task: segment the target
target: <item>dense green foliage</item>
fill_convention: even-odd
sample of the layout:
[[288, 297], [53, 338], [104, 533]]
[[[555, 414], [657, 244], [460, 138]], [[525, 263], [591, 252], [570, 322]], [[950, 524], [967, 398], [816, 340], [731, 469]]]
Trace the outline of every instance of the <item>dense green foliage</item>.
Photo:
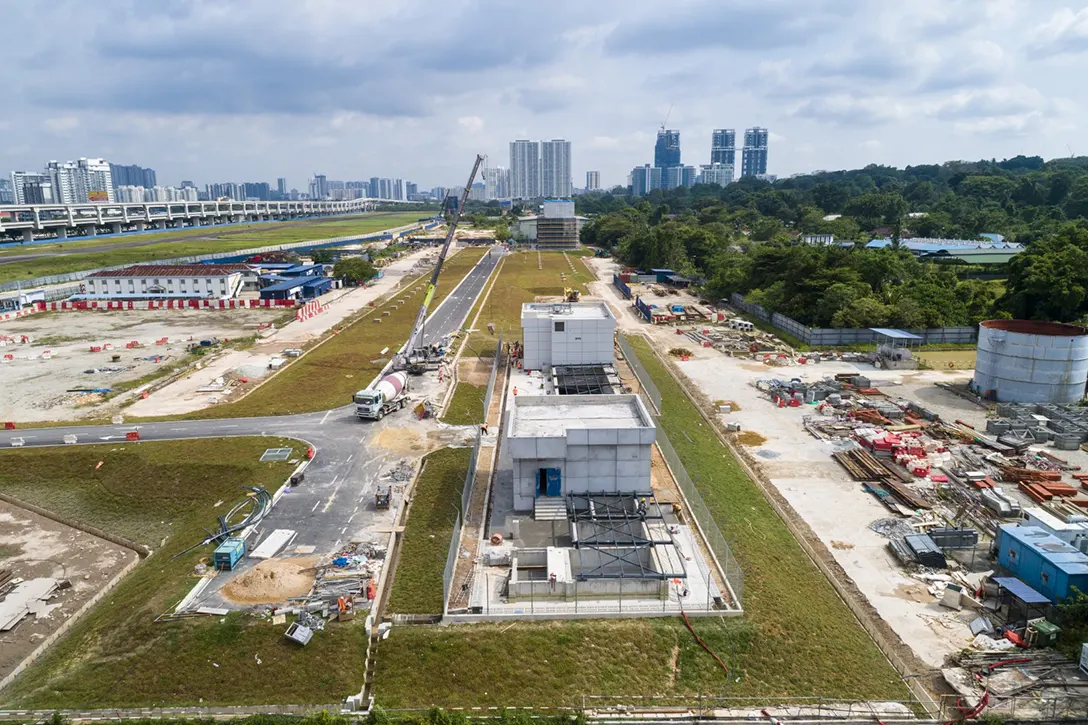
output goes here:
[[377, 270], [371, 262], [361, 257], [349, 257], [337, 261], [333, 268], [333, 275], [351, 285], [356, 285], [371, 279], [377, 274]]
[[[1053, 160], [1019, 156], [1005, 161], [955, 162], [898, 169], [880, 166], [802, 176], [771, 183], [749, 177], [729, 186], [701, 185], [631, 197], [614, 191], [578, 197], [579, 212], [595, 217], [583, 230], [583, 243], [611, 249], [623, 263], [640, 268], [667, 267], [704, 280], [707, 296], [724, 297], [737, 291], [771, 309], [813, 326], [860, 327], [883, 325], [918, 327], [973, 324], [990, 316], [1079, 321], [1088, 315], [1088, 157]], [[1029, 246], [1003, 269], [918, 261], [897, 243], [908, 236], [977, 239], [981, 233], [996, 233]], [[798, 245], [801, 234], [834, 234], [837, 241], [861, 242], [857, 247]], [[860, 248], [873, 237], [891, 238], [891, 248], [881, 250]], [[1008, 276], [1006, 281], [978, 277]]]

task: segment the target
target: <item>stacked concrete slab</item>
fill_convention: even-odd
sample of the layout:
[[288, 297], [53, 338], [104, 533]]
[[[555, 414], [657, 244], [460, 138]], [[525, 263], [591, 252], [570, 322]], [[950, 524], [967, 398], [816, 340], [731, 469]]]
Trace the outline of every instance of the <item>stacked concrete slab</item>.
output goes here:
[[987, 432], [998, 435], [1030, 435], [1036, 443], [1045, 443], [1051, 440], [1056, 448], [1064, 450], [1075, 450], [1088, 439], [1088, 408], [1047, 403], [1033, 404], [1016, 404], [1011, 403], [997, 405], [997, 418], [991, 419], [987, 422]]

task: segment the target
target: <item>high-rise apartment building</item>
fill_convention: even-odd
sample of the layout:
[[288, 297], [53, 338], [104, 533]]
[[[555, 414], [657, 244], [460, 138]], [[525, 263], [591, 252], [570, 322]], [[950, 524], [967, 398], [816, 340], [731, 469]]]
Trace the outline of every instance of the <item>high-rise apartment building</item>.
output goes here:
[[74, 162], [65, 162], [49, 161], [46, 165], [46, 174], [50, 177], [54, 194], [54, 201], [66, 204], [114, 201], [114, 188], [110, 166], [103, 158], [81, 158]]
[[112, 183], [115, 189], [124, 186], [141, 186], [147, 188], [154, 188], [157, 184], [156, 173], [154, 169], [133, 165], [122, 165], [109, 163]]
[[586, 171], [586, 191], [600, 190], [600, 171]]
[[413, 182], [405, 182], [405, 192], [406, 198], [410, 199], [418, 195], [418, 184]]
[[742, 168], [741, 177], [766, 175], [767, 171], [768, 149], [768, 139], [769, 133], [767, 129], [759, 127], [747, 128], [744, 135], [744, 146], [742, 152]]
[[654, 167], [664, 168], [681, 166], [680, 139], [680, 132], [676, 130], [667, 130], [663, 129], [658, 132], [655, 146]]
[[319, 200], [328, 198], [328, 181], [326, 176], [321, 174], [315, 174], [310, 183], [310, 199]]
[[54, 203], [55, 199], [51, 177], [47, 174], [36, 172], [28, 172], [12, 171], [11, 176], [12, 189], [15, 205]]
[[541, 156], [540, 164], [541, 174], [541, 195], [548, 198], [569, 198], [572, 194], [571, 167], [571, 142], [560, 139], [540, 142]]
[[485, 190], [485, 200], [511, 199], [510, 184], [511, 175], [509, 170], [501, 167], [484, 168], [483, 175]]
[[277, 193], [281, 198], [285, 198], [288, 194], [288, 190], [286, 181], [286, 177], [277, 177]]
[[635, 195], [645, 195], [654, 190], [663, 188], [665, 171], [662, 167], [646, 165], [634, 168], [631, 173], [632, 181], [632, 193]]
[[245, 200], [251, 200], [268, 201], [271, 197], [271, 192], [270, 185], [266, 182], [246, 182], [242, 184], [242, 192]]
[[715, 129], [712, 133], [711, 164], [727, 164], [731, 167], [735, 167], [736, 136], [734, 129]]
[[238, 184], [231, 182], [210, 184], [206, 187], [209, 200], [215, 201], [224, 198], [234, 200], [240, 200], [244, 199]]
[[517, 140], [510, 143], [510, 152], [511, 198], [518, 199], [533, 199], [541, 197], [540, 143], [526, 140]]
[[14, 204], [14, 192], [11, 180], [0, 178], [0, 204]]
[[720, 163], [713, 163], [711, 164], [702, 166], [699, 179], [699, 183], [725, 186], [733, 182], [734, 168], [732, 164]]

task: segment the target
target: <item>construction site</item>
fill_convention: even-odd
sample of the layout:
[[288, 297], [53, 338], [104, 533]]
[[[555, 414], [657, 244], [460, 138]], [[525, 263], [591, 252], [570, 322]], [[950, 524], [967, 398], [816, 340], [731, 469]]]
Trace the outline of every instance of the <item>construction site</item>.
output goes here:
[[[592, 260], [601, 281], [598, 290], [616, 306], [620, 330], [643, 334], [693, 388], [693, 394], [732, 436], [749, 467], [788, 503], [789, 512], [810, 527], [823, 549], [919, 661], [941, 675], [940, 684], [1003, 715], [1068, 717], [1085, 711], [1087, 682], [1077, 659], [1053, 653], [1062, 635], [1056, 605], [1075, 596], [1088, 572], [1088, 490], [1088, 455], [1084, 408], [1065, 404], [1083, 398], [1082, 328], [984, 323], [977, 370], [922, 370], [914, 334], [878, 329], [870, 352], [797, 351], [770, 333], [759, 331], [737, 310], [693, 298], [664, 271], [624, 276], [606, 261]], [[1039, 402], [993, 403], [999, 383], [1007, 398]], [[987, 335], [1021, 335], [1004, 346], [988, 341]], [[1054, 373], [1045, 372], [1038, 349], [1063, 347], [1045, 356]], [[998, 672], [1013, 657], [1015, 669]], [[978, 673], [995, 675], [980, 685]]]

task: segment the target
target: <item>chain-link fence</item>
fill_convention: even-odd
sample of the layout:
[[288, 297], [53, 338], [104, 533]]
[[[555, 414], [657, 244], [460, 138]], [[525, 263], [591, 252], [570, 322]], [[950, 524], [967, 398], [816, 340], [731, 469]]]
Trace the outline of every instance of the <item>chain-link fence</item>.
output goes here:
[[670, 468], [679, 487], [687, 500], [690, 514], [703, 534], [703, 538], [724, 577], [736, 600], [735, 606], [739, 608], [743, 599], [743, 573], [719, 527], [693, 481], [660, 424], [661, 394], [635, 352], [621, 335], [618, 339], [622, 353], [638, 380], [640, 389], [651, 410], [656, 410], [657, 434], [658, 445]]
[[[461, 498], [461, 514], [465, 516], [469, 508], [469, 503], [471, 499], [473, 486], [476, 475], [481, 442], [482, 435], [482, 431], [477, 430], [470, 460], [463, 486]], [[456, 536], [454, 542], [458, 540]]]
[[502, 349], [503, 351], [503, 333], [500, 332], [497, 343], [493, 360], [492, 368], [486, 390], [483, 406], [483, 420], [486, 422], [495, 387], [499, 366], [503, 364]]
[[736, 606], [740, 607], [743, 600], [744, 579], [743, 572], [705, 502], [663, 429], [658, 424], [657, 435], [657, 443], [670, 468], [677, 483], [687, 501], [691, 517], [696, 521], [706, 543], [737, 600]]
[[660, 414], [661, 408], [661, 394], [635, 353], [623, 336], [617, 336], [619, 346], [624, 358], [632, 369], [639, 382], [640, 392], [649, 409]]
[[451, 588], [453, 584], [457, 561], [460, 549], [460, 542], [462, 526], [462, 519], [458, 514], [453, 530], [451, 541], [443, 574], [443, 614], [448, 613]]

